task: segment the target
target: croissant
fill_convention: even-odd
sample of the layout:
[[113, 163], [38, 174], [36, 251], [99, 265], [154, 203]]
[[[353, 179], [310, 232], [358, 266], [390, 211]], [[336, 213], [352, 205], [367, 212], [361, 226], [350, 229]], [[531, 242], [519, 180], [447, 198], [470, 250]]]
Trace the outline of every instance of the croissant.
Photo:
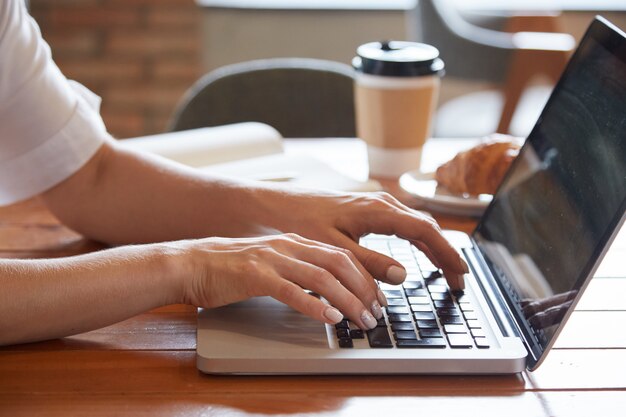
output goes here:
[[438, 168], [435, 175], [438, 185], [442, 186], [452, 193], [476, 195], [481, 194], [494, 194], [510, 165], [519, 152], [520, 146], [509, 140], [500, 140], [490, 139], [466, 151], [460, 152], [452, 159]]

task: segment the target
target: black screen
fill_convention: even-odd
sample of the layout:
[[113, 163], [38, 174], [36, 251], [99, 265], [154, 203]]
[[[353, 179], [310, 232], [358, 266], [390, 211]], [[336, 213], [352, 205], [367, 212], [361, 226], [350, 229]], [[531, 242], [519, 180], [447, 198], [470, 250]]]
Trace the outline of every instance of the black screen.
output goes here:
[[475, 239], [492, 268], [498, 272], [499, 282], [514, 313], [526, 323], [526, 328], [539, 348], [539, 354], [545, 349], [589, 274], [612, 233], [620, 222], [626, 206], [626, 42], [623, 35], [596, 20], [581, 43], [529, 137], [474, 234]]

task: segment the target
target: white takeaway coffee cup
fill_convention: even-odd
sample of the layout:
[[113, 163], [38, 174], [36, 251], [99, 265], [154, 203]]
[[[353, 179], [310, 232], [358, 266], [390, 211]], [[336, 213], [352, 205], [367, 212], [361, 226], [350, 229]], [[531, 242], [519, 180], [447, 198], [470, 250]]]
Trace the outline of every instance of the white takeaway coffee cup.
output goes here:
[[422, 149], [431, 132], [431, 125], [438, 98], [441, 77], [444, 69], [444, 63], [439, 57], [439, 52], [435, 47], [421, 43], [398, 41], [373, 42], [362, 45], [357, 49], [357, 55], [352, 62], [355, 72], [355, 109], [357, 136], [366, 141], [370, 176], [374, 178], [396, 178], [407, 171], [419, 169], [422, 155]]

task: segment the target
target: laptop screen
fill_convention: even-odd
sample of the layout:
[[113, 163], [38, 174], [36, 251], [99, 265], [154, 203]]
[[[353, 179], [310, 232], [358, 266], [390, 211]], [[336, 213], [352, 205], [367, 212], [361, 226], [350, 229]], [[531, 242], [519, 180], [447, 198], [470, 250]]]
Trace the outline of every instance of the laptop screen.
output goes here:
[[607, 26], [602, 19], [595, 19], [550, 98], [539, 119], [474, 233], [474, 238], [496, 276], [510, 308], [516, 316], [537, 359], [549, 347], [561, 323], [622, 219], [626, 206], [626, 41], [624, 34]]

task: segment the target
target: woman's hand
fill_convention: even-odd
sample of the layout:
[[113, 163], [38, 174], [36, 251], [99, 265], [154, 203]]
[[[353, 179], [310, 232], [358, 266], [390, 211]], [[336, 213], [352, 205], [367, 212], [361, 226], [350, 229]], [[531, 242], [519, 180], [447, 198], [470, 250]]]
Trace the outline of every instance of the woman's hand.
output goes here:
[[434, 220], [403, 205], [386, 193], [341, 194], [282, 188], [274, 184], [235, 181], [210, 176], [196, 170], [144, 154], [121, 149], [112, 142], [106, 144], [80, 171], [42, 195], [46, 204], [57, 217], [75, 230], [93, 239], [115, 244], [144, 243], [214, 236], [238, 237], [279, 232], [292, 233], [350, 250], [375, 278], [392, 283], [401, 283], [406, 273], [397, 261], [358, 246], [359, 237], [369, 233], [394, 234], [408, 240], [425, 253], [434, 264], [442, 268], [451, 287], [457, 289], [463, 286], [462, 274], [467, 272], [467, 267], [456, 252], [444, 238]]
[[439, 226], [434, 219], [405, 206], [387, 193], [369, 193], [339, 194], [316, 192], [295, 192], [289, 191], [267, 198], [268, 203], [274, 207], [275, 218], [272, 226], [283, 232], [294, 232], [305, 237], [350, 250], [364, 267], [377, 279], [395, 284], [401, 283], [406, 278], [406, 272], [400, 263], [379, 253], [366, 249], [358, 244], [360, 237], [370, 233], [396, 235], [409, 241], [425, 254], [433, 264], [442, 269], [450, 287], [456, 289], [464, 289], [464, 274], [469, 272], [467, 265], [444, 237]]
[[[172, 242], [163, 244], [175, 248], [177, 254], [181, 249], [183, 254], [172, 258], [179, 265], [189, 265], [192, 272], [184, 277], [183, 302], [208, 308], [221, 306], [257, 296], [270, 296], [313, 318], [326, 323], [335, 324], [343, 319], [342, 312], [353, 322], [363, 329], [376, 328], [377, 319], [382, 317], [381, 304], [386, 305], [386, 300], [373, 278], [349, 250], [314, 241], [291, 234], [264, 237], [236, 239], [218, 238]], [[308, 289], [328, 300], [333, 308], [302, 289]]]
[[[349, 251], [293, 235], [276, 235], [271, 237], [237, 239], [217, 238], [177, 241], [145, 245], [124, 246], [69, 258], [26, 260], [0, 259], [0, 331], [0, 345], [29, 342], [67, 336], [103, 327], [160, 306], [182, 302], [204, 307], [215, 307], [257, 296], [271, 296], [315, 319], [332, 325], [343, 319], [341, 311], [352, 321], [363, 329], [374, 328], [382, 314], [381, 305], [387, 302], [371, 276]], [[334, 308], [302, 289], [309, 289], [327, 299]]]

